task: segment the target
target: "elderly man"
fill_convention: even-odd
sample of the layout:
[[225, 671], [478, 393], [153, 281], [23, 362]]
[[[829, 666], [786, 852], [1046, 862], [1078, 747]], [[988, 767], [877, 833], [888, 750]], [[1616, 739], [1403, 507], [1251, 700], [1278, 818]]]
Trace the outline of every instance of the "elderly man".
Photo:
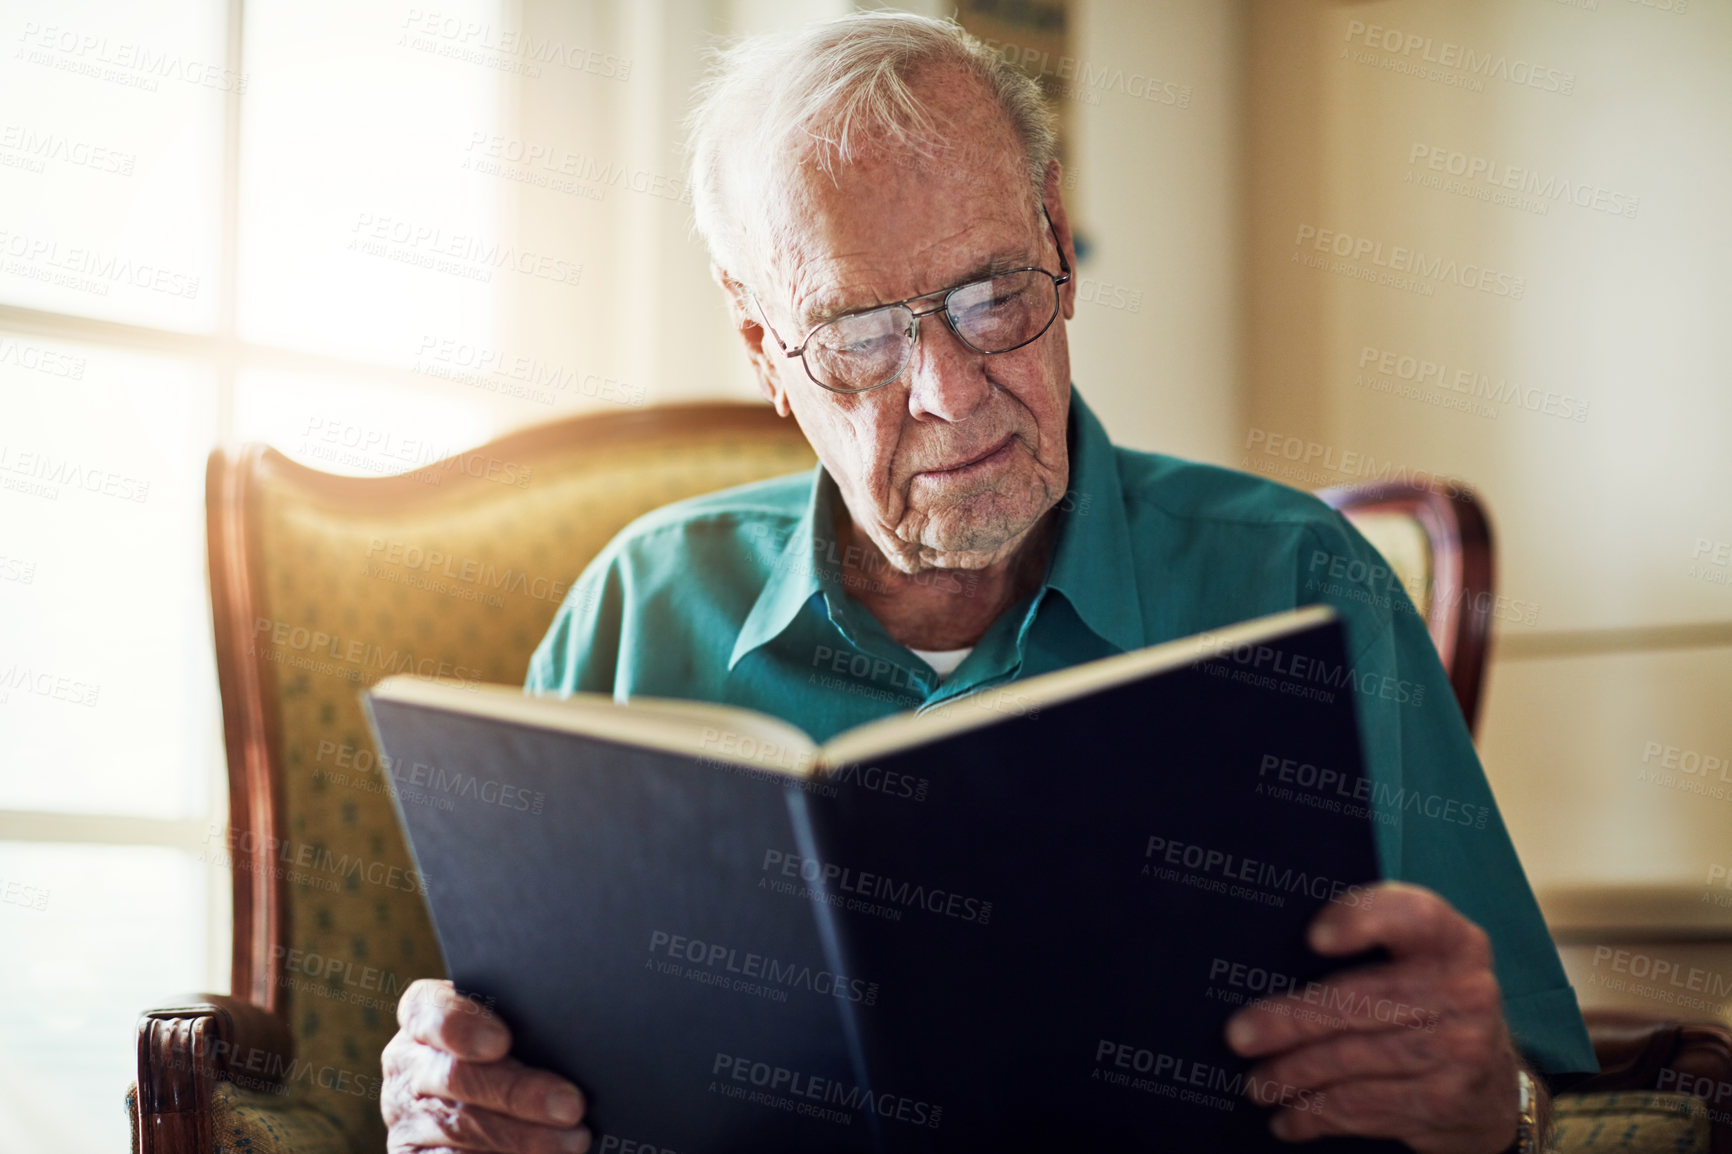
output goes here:
[[[1005, 682], [1317, 600], [1335, 603], [1347, 623], [1369, 772], [1386, 796], [1426, 798], [1377, 826], [1386, 884], [1375, 903], [1328, 908], [1311, 926], [1314, 948], [1341, 957], [1381, 945], [1388, 960], [1336, 976], [1341, 993], [1399, 1000], [1437, 1015], [1429, 1031], [1354, 1014], [1308, 1022], [1255, 1005], [1233, 1016], [1227, 1041], [1271, 1080], [1323, 1092], [1322, 1111], [1278, 1110], [1270, 1124], [1282, 1139], [1344, 1134], [1397, 1138], [1417, 1150], [1474, 1154], [1536, 1146], [1529, 1119], [1546, 1107], [1541, 1076], [1595, 1068], [1579, 1014], [1422, 623], [1399, 589], [1326, 578], [1380, 571], [1375, 553], [1341, 518], [1311, 497], [1254, 477], [1115, 447], [1071, 384], [1065, 321], [1073, 315], [1075, 258], [1048, 116], [1034, 85], [952, 24], [903, 15], [859, 15], [746, 43], [727, 55], [692, 119], [696, 219], [766, 401], [798, 422], [821, 461], [816, 471], [678, 503], [631, 525], [588, 568], [533, 659], [528, 689], [699, 698], [751, 706], [786, 718], [819, 738], [896, 710], [921, 708]], [[391, 1149], [582, 1150], [588, 1143], [579, 1088], [510, 1060], [508, 1030], [441, 982], [418, 982], [401, 1001], [401, 1031], [384, 1053]], [[890, 675], [851, 680], [859, 654]]]

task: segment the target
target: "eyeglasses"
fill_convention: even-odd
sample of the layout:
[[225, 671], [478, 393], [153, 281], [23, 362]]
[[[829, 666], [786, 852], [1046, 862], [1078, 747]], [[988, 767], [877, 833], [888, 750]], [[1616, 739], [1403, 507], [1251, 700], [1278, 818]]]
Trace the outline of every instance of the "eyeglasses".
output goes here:
[[[922, 317], [940, 314], [956, 337], [972, 351], [985, 355], [1003, 354], [1032, 343], [1044, 334], [1059, 314], [1059, 287], [1071, 281], [1071, 269], [1059, 244], [1060, 275], [1037, 267], [1015, 268], [960, 285], [834, 318], [813, 328], [799, 347], [790, 349], [770, 325], [760, 302], [752, 295], [766, 327], [788, 358], [800, 357], [809, 377], [820, 386], [835, 393], [858, 394], [883, 387], [899, 379], [911, 363]], [[942, 301], [933, 307], [918, 311], [910, 305], [942, 296]], [[1043, 205], [1043, 213], [1057, 243], [1056, 231]]]

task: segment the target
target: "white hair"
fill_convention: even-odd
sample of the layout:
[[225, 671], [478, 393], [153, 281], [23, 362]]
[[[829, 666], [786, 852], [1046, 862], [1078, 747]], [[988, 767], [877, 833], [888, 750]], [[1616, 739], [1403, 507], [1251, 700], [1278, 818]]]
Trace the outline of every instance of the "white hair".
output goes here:
[[908, 78], [929, 67], [956, 66], [981, 79], [1006, 117], [1019, 143], [1036, 206], [1041, 202], [1047, 167], [1056, 154], [1055, 122], [1036, 81], [956, 23], [899, 12], [859, 12], [832, 20], [752, 37], [712, 53], [712, 75], [697, 89], [697, 102], [686, 124], [694, 223], [715, 264], [734, 279], [747, 279], [755, 270], [750, 258], [753, 215], [774, 228], [773, 208], [796, 173], [811, 165], [831, 176], [867, 148], [889, 143], [915, 157], [931, 157], [942, 143], [930, 115], [909, 87]]

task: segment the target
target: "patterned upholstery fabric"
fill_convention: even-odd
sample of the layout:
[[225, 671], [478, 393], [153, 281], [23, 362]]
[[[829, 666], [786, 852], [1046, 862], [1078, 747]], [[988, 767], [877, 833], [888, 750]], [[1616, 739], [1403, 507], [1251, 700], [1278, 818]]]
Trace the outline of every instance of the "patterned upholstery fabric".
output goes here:
[[1710, 1118], [1702, 1101], [1687, 1094], [1655, 1092], [1625, 1092], [1560, 1096], [1556, 1101], [1552, 1134], [1553, 1149], [1563, 1154], [1707, 1154], [1710, 1149]]
[[[288, 1114], [232, 1096], [224, 1109], [257, 1150], [302, 1150], [301, 1143], [336, 1133], [352, 1151], [384, 1149], [378, 1101], [380, 1051], [395, 1030], [396, 997], [415, 979], [445, 972], [358, 699], [358, 692], [391, 672], [417, 672], [517, 685], [567, 589], [595, 553], [626, 523], [644, 512], [680, 498], [810, 467], [812, 455], [790, 421], [740, 441], [701, 431], [673, 439], [568, 450], [505, 463], [491, 484], [449, 475], [414, 504], [373, 510], [286, 480], [267, 486], [260, 506], [264, 603], [256, 607], [255, 654], [275, 676], [280, 738], [290, 943], [281, 991], [304, 1077], [289, 1079]], [[328, 1122], [289, 1125], [289, 1116]]]
[[215, 1154], [343, 1154], [352, 1148], [344, 1131], [329, 1118], [307, 1104], [281, 1096], [245, 1090], [223, 1082], [212, 1091], [212, 1135]]

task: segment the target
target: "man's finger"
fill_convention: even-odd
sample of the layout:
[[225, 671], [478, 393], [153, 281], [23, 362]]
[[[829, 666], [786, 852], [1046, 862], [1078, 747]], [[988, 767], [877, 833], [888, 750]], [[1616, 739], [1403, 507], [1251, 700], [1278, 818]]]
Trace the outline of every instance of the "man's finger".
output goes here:
[[1395, 882], [1381, 883], [1368, 891], [1372, 899], [1354, 905], [1330, 903], [1312, 920], [1307, 939], [1316, 952], [1330, 956], [1346, 956], [1382, 946], [1396, 959], [1413, 958], [1489, 967], [1491, 958], [1489, 936], [1436, 893], [1418, 886]]
[[[1228, 1022], [1228, 1040], [1236, 1052], [1250, 1057], [1273, 1053], [1341, 1033], [1374, 1033], [1392, 1029], [1414, 1033], [1434, 1033], [1443, 1021], [1460, 1007], [1454, 993], [1456, 983], [1470, 990], [1478, 981], [1472, 978], [1440, 987], [1435, 970], [1408, 962], [1363, 967], [1304, 988], [1303, 996], [1281, 995], [1264, 998], [1237, 1011]], [[1476, 998], [1471, 1008], [1483, 1009]]]
[[1308, 1109], [1282, 1108], [1271, 1118], [1271, 1128], [1277, 1137], [1289, 1142], [1301, 1142], [1328, 1135], [1355, 1135], [1399, 1138], [1422, 1133], [1427, 1119], [1414, 1107], [1412, 1083], [1401, 1080], [1370, 1080], [1343, 1084], [1312, 1098]]
[[586, 1128], [553, 1128], [525, 1122], [473, 1106], [445, 1103], [437, 1099], [421, 1099], [419, 1107], [393, 1125], [390, 1136], [392, 1152], [443, 1149], [491, 1152], [495, 1154], [582, 1154], [590, 1148], [591, 1134]]
[[1386, 1031], [1377, 1033], [1339, 1034], [1294, 1048], [1256, 1066], [1249, 1076], [1259, 1082], [1267, 1082], [1285, 1089], [1331, 1091], [1341, 1083], [1377, 1079], [1403, 1079], [1419, 1077], [1435, 1069], [1441, 1063], [1434, 1040], [1408, 1031]]
[[488, 1062], [504, 1058], [509, 1051], [511, 1042], [509, 1031], [492, 1013], [456, 991], [450, 980], [421, 979], [413, 983], [398, 1002], [398, 1018], [401, 1026], [414, 1040], [471, 1061]]
[[571, 1128], [581, 1120], [585, 1105], [581, 1092], [573, 1084], [548, 1071], [530, 1068], [513, 1059], [482, 1063], [464, 1061], [444, 1052], [427, 1049], [411, 1074], [410, 1086], [415, 1096], [448, 1099], [528, 1122]]

